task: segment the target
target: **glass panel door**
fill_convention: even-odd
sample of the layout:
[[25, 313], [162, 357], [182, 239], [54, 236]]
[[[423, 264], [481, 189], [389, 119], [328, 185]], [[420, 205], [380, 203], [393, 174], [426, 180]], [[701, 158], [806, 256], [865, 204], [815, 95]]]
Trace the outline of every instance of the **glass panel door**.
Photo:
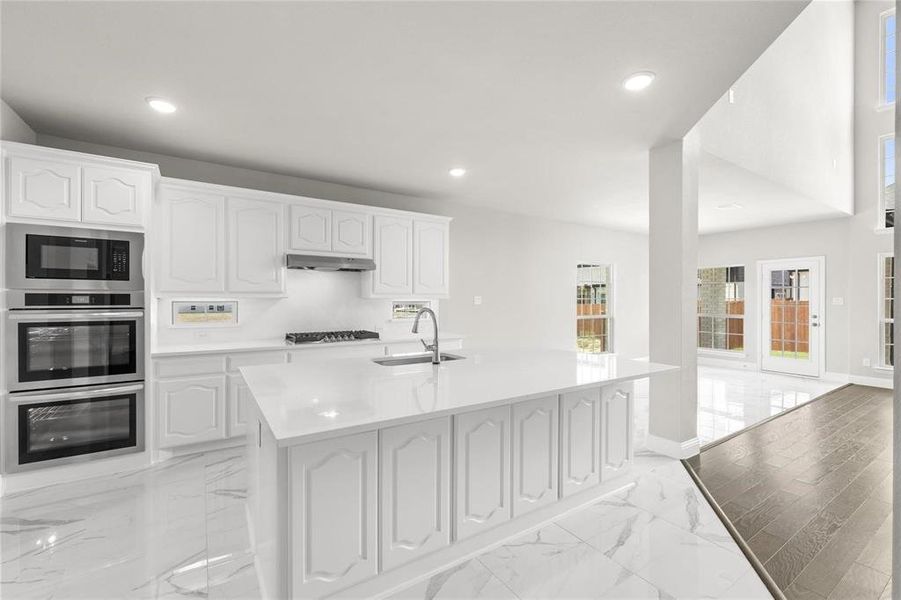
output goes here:
[[762, 334], [761, 363], [762, 369], [800, 375], [819, 376], [821, 364], [822, 319], [820, 303], [821, 268], [819, 259], [800, 259], [793, 261], [770, 261], [763, 263], [762, 276]]

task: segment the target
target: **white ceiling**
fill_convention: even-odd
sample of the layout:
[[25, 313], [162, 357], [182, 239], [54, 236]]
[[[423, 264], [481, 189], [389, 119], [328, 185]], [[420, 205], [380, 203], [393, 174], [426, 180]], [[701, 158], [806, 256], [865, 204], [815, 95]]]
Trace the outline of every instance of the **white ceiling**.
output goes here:
[[[735, 1], [711, 2], [320, 2], [1, 2], [0, 95], [39, 133], [392, 191], [447, 199], [540, 216], [640, 230], [647, 224], [647, 149], [655, 143], [683, 136], [806, 5], [806, 1]], [[620, 84], [629, 73], [651, 69], [659, 75], [653, 87], [640, 94], [625, 93]], [[171, 98], [180, 110], [164, 117], [149, 111], [143, 99], [151, 94]], [[449, 166], [465, 165], [470, 173], [458, 181], [446, 176]]]

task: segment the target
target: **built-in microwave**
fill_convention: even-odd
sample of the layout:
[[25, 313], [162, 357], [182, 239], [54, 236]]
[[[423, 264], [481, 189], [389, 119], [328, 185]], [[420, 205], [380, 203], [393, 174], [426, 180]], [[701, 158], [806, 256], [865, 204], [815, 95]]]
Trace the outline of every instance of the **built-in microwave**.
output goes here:
[[8, 387], [12, 392], [50, 388], [139, 381], [144, 379], [144, 317], [142, 293], [37, 293], [12, 291], [10, 309], [7, 314], [6, 341], [4, 350]]
[[7, 227], [7, 288], [24, 290], [49, 289], [66, 290], [143, 290], [144, 283], [141, 266], [144, 245], [143, 234], [139, 233], [10, 223]]
[[7, 397], [5, 418], [6, 426], [4, 449], [5, 460], [4, 471], [8, 473], [99, 459], [144, 450], [144, 382], [111, 386], [96, 386], [11, 394]]

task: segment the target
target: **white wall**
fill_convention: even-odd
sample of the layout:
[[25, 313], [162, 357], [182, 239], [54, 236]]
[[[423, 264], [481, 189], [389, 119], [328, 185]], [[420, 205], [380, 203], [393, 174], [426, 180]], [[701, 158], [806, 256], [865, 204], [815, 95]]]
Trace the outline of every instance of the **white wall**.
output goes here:
[[[756, 260], [821, 255], [826, 257], [826, 333], [827, 345], [826, 370], [861, 377], [890, 378], [892, 374], [874, 367], [879, 361], [877, 256], [879, 252], [892, 252], [893, 234], [877, 231], [878, 220], [879, 166], [878, 137], [894, 132], [893, 111], [878, 109], [879, 71], [880, 13], [895, 6], [889, 1], [855, 2], [855, 39], [854, 192], [855, 215], [846, 218], [702, 236], [699, 247], [700, 263], [704, 266], [742, 264], [746, 265], [746, 332], [747, 360], [756, 361], [759, 352], [758, 291], [756, 279]], [[843, 297], [844, 306], [836, 306], [831, 303], [833, 297]], [[863, 366], [864, 358], [870, 361], [871, 367]]]
[[[511, 348], [532, 347], [575, 348], [575, 289], [576, 265], [582, 261], [615, 265], [614, 316], [615, 351], [627, 356], [647, 356], [648, 307], [647, 236], [481, 209], [451, 202], [417, 198], [256, 171], [39, 135], [37, 140], [42, 145], [156, 163], [166, 176], [451, 216], [451, 298], [440, 302], [440, 324], [444, 330], [469, 336], [467, 344], [500, 345]], [[386, 323], [390, 307], [389, 301], [360, 299], [359, 275], [288, 271], [289, 298], [278, 300], [242, 300], [241, 307], [242, 328], [235, 330], [211, 329], [205, 341], [242, 337], [246, 339], [279, 336], [290, 330], [311, 330], [342, 327], [372, 328]], [[167, 331], [164, 338], [170, 342], [194, 340], [194, 331]], [[472, 303], [476, 294], [484, 300], [478, 307]]]
[[36, 144], [36, 134], [6, 102], [0, 99], [0, 139], [9, 141]]

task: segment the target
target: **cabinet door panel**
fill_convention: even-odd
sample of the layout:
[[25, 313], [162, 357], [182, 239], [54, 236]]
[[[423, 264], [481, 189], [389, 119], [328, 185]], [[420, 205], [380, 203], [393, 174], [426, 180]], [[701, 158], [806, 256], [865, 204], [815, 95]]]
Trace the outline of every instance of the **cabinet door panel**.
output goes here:
[[177, 380], [158, 381], [156, 385], [157, 404], [159, 408], [159, 447], [172, 447], [225, 438], [225, 394], [226, 390], [224, 376]]
[[510, 519], [510, 488], [511, 484], [510, 453], [510, 406], [503, 406], [456, 415], [455, 433], [456, 503], [455, 533], [456, 539], [461, 539]]
[[381, 570], [386, 570], [449, 544], [450, 464], [450, 418], [440, 418], [386, 429], [380, 432], [381, 488], [382, 495], [381, 510]]
[[373, 294], [409, 294], [413, 293], [412, 274], [412, 261], [413, 241], [412, 237], [413, 223], [411, 219], [391, 217], [377, 215], [374, 219], [374, 247], [376, 268], [374, 272], [373, 287]]
[[230, 197], [228, 203], [229, 225], [228, 266], [228, 290], [232, 292], [255, 292], [276, 293], [284, 291], [284, 274], [283, 205], [274, 202]]
[[84, 186], [82, 220], [88, 223], [143, 226], [144, 212], [150, 197], [152, 182], [150, 173], [124, 169], [85, 167], [83, 173]]
[[513, 510], [514, 516], [520, 515], [545, 504], [555, 502], [558, 498], [558, 397], [552, 396], [513, 404]]
[[414, 224], [414, 279], [413, 292], [418, 295], [446, 295], [449, 291], [449, 223], [441, 222], [420, 221], [416, 220]]
[[294, 250], [330, 251], [332, 244], [332, 210], [298, 204], [290, 206], [290, 246]]
[[23, 158], [12, 156], [7, 161], [9, 184], [8, 214], [11, 216], [71, 221], [76, 222], [81, 219], [81, 168], [76, 165], [40, 159]]
[[234, 437], [245, 435], [247, 431], [247, 427], [249, 410], [248, 403], [252, 401], [252, 397], [250, 393], [249, 388], [244, 381], [242, 375], [228, 375], [228, 404], [227, 433], [228, 437]]
[[377, 574], [377, 432], [368, 432], [290, 448], [290, 468], [292, 472], [293, 540], [293, 598], [318, 598]]
[[372, 255], [371, 232], [371, 216], [364, 213], [334, 210], [332, 214], [332, 249], [335, 253], [343, 255], [358, 255], [368, 257]]
[[162, 252], [163, 256], [160, 267], [160, 291], [173, 291], [221, 292], [225, 290], [225, 264], [226, 260], [225, 241], [225, 199], [221, 196], [201, 194], [164, 189], [163, 194]]
[[604, 479], [614, 477], [627, 470], [631, 466], [633, 454], [633, 399], [631, 383], [604, 388], [603, 393], [602, 422], [602, 475]]
[[600, 390], [594, 389], [565, 394], [561, 398], [561, 452], [561, 489], [563, 497], [598, 484], [600, 479]]

